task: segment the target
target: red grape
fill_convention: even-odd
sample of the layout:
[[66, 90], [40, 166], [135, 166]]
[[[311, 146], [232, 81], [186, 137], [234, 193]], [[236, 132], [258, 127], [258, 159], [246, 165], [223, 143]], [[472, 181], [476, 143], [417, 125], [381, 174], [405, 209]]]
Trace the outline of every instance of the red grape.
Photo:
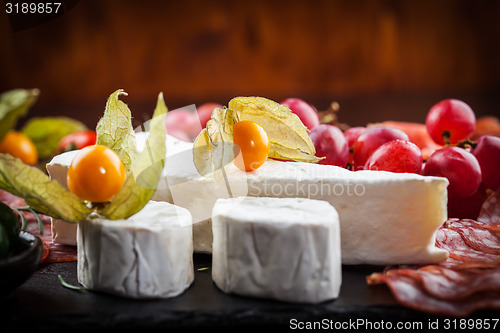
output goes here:
[[167, 112], [165, 120], [166, 129], [168, 134], [173, 136], [181, 140], [188, 141], [193, 141], [201, 130], [200, 122], [199, 122], [197, 114], [186, 109], [178, 109]]
[[321, 164], [334, 165], [342, 167], [346, 167], [348, 159], [349, 150], [348, 149], [347, 141], [342, 132], [338, 127], [327, 124], [320, 124], [312, 129], [309, 135], [316, 149], [316, 156], [321, 157], [327, 157], [317, 163]]
[[448, 193], [449, 197], [453, 196], [463, 198], [472, 196], [477, 190], [481, 182], [481, 172], [479, 163], [473, 154], [462, 148], [456, 147], [445, 147], [438, 150], [431, 155], [426, 162], [424, 173], [425, 176], [438, 176], [445, 177], [449, 180]]
[[364, 169], [369, 170], [377, 170], [401, 173], [415, 173], [419, 174], [421, 171], [423, 160], [421, 151], [414, 143], [396, 139], [398, 140], [393, 140], [386, 143], [377, 148], [370, 156], [365, 164]]
[[197, 111], [199, 119], [201, 124], [201, 128], [205, 128], [206, 127], [206, 123], [211, 119], [211, 115], [214, 109], [217, 108], [221, 108], [222, 110], [223, 106], [221, 104], [209, 102], [203, 104], [198, 107], [197, 106]]
[[346, 137], [347, 141], [349, 147], [352, 147], [354, 143], [357, 139], [366, 129], [367, 128], [359, 126], [357, 127], [352, 127], [348, 129], [344, 132], [344, 136]]
[[352, 127], [348, 129], [344, 132], [344, 136], [346, 137], [349, 149], [349, 154], [348, 163], [352, 168], [353, 164], [353, 147], [354, 143], [357, 139], [361, 133], [362, 133], [367, 129], [364, 127], [359, 126], [357, 127]]
[[478, 217], [484, 202], [487, 198], [486, 190], [483, 184], [481, 184], [476, 192], [472, 196], [464, 198], [460, 198], [452, 196], [449, 196], [447, 205], [448, 211], [448, 217], [453, 218], [472, 219], [476, 220]]
[[319, 116], [315, 108], [303, 100], [298, 98], [287, 98], [279, 104], [286, 105], [293, 113], [297, 115], [305, 126], [310, 130], [316, 126], [320, 124]]
[[179, 140], [188, 142], [192, 141], [192, 139], [187, 133], [180, 129], [174, 128], [167, 132], [168, 134], [169, 135], [174, 137]]
[[452, 99], [446, 99], [434, 105], [430, 110], [426, 119], [426, 127], [431, 137], [436, 143], [441, 145], [448, 144], [455, 144], [459, 141], [470, 137], [474, 131], [476, 120], [474, 113], [470, 106], [460, 100]]
[[408, 141], [410, 141], [408, 135], [401, 130], [393, 128], [380, 126], [376, 126], [367, 129], [358, 137], [353, 146], [353, 170], [361, 170], [370, 156], [378, 147], [387, 142], [398, 139]]
[[473, 151], [474, 155], [477, 159], [481, 168], [482, 180], [486, 188], [497, 190], [500, 186], [500, 138], [486, 135], [480, 137], [477, 142], [477, 144]]

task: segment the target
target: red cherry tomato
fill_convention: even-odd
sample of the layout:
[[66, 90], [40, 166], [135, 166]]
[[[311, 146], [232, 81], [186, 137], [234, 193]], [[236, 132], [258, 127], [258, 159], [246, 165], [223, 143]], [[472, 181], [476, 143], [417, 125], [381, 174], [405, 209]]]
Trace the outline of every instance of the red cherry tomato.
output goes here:
[[92, 130], [82, 130], [84, 131], [79, 131], [71, 133], [62, 138], [59, 142], [57, 152], [59, 154], [68, 151], [81, 149], [87, 146], [96, 145], [96, 132]]

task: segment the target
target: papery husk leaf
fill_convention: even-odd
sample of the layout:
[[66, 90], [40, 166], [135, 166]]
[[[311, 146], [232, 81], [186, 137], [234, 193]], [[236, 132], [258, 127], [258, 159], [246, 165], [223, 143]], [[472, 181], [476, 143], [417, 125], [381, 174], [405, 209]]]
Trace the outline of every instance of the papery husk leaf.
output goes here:
[[112, 220], [126, 219], [141, 210], [152, 197], [155, 192], [165, 164], [166, 150], [165, 142], [166, 138], [165, 117], [167, 112], [167, 108], [163, 99], [163, 94], [159, 93], [157, 104], [152, 118], [149, 123], [149, 135], [145, 148], [142, 152], [138, 153], [132, 164], [126, 180], [122, 188], [113, 198], [111, 202], [99, 211], [100, 215]]
[[193, 155], [194, 163], [200, 175], [207, 177], [212, 177], [218, 183], [224, 180], [225, 165], [226, 166], [234, 161], [233, 125], [236, 121], [233, 110], [225, 109], [215, 109], [212, 114], [212, 118], [208, 121], [205, 129], [199, 134], [194, 143], [193, 150]]
[[269, 157], [273, 158], [314, 163], [318, 162], [321, 159], [315, 156], [316, 151], [305, 127], [298, 116], [290, 111], [288, 107], [262, 97], [238, 97], [233, 99], [228, 103], [228, 108], [234, 110], [239, 121], [248, 120], [255, 122], [265, 130], [268, 136], [270, 144], [270, 150]]
[[65, 136], [73, 132], [87, 129], [83, 123], [75, 119], [67, 117], [36, 117], [30, 119], [22, 129], [22, 133], [26, 135], [32, 140], [36, 147], [40, 158], [47, 158], [52, 156], [57, 150], [60, 140]]
[[96, 127], [96, 131], [97, 135], [96, 144], [106, 146], [116, 152], [124, 164], [127, 173], [131, 171], [131, 166], [135, 157], [136, 151], [136, 147], [134, 131], [131, 121], [132, 118], [131, 113], [127, 105], [119, 99], [120, 95], [128, 96], [121, 88], [110, 95], [107, 101], [105, 111], [103, 116], [99, 121]]
[[322, 159], [315, 156], [315, 148], [309, 136], [308, 131], [299, 118], [286, 107], [267, 99], [259, 97], [238, 97], [231, 100], [228, 108], [214, 110], [211, 118], [207, 123], [206, 129], [201, 132], [194, 142], [194, 163], [200, 175], [207, 177], [213, 177], [220, 181], [224, 178], [224, 167], [234, 161], [233, 124], [239, 121], [249, 120], [259, 124], [267, 133], [270, 144], [269, 158], [315, 163]]
[[204, 128], [197, 137], [194, 141], [193, 146], [193, 159], [195, 166], [197, 170], [200, 175], [204, 176], [211, 173], [214, 169], [211, 155], [210, 143], [210, 139], [206, 128]]
[[300, 162], [312, 163], [316, 163], [324, 158], [320, 158], [313, 156], [312, 158], [309, 154], [305, 154], [297, 148], [291, 148], [283, 146], [273, 141], [270, 145], [270, 149], [268, 157], [272, 159]]
[[7, 91], [0, 95], [0, 142], [7, 133], [15, 128], [18, 119], [26, 114], [29, 109], [36, 101], [40, 93], [38, 89], [33, 89], [29, 90], [23, 89], [17, 89], [13, 90]]
[[39, 212], [46, 215], [72, 223], [77, 223], [84, 219], [91, 213], [91, 209], [87, 207], [85, 203], [57, 182], [51, 181], [47, 175], [39, 169], [24, 164], [21, 160], [5, 154], [0, 154], [0, 188], [1, 188], [17, 196], [22, 197], [29, 206]]

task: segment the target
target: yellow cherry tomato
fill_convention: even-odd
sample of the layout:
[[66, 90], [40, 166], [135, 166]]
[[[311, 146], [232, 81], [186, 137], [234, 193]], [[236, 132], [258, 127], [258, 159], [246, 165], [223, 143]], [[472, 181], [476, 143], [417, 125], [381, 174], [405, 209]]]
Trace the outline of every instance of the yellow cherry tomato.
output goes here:
[[116, 153], [108, 147], [100, 145], [94, 145], [88, 146], [80, 150], [73, 159], [68, 170], [67, 177], [67, 183], [69, 190], [81, 199], [93, 202], [109, 202], [122, 187], [126, 177], [124, 165]]
[[267, 134], [263, 128], [255, 122], [247, 120], [241, 121], [234, 124], [233, 129], [233, 140], [235, 144], [234, 152], [236, 157], [233, 163], [241, 170], [248, 172], [258, 169], [267, 159], [269, 152], [269, 140]]
[[20, 132], [14, 131], [9, 131], [5, 136], [0, 143], [0, 153], [8, 154], [20, 159], [26, 164], [31, 165], [35, 165], [38, 161], [38, 152], [34, 144], [31, 139], [24, 134]]

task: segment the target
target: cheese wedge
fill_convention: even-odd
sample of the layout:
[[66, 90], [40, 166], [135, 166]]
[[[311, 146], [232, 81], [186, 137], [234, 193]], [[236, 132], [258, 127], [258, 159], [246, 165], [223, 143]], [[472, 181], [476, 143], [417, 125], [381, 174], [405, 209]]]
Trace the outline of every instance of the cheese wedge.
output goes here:
[[194, 279], [192, 231], [192, 221], [190, 213], [186, 209], [164, 202], [150, 201], [142, 210], [126, 220], [110, 220], [99, 218], [94, 218], [78, 223], [78, 258], [77, 269], [78, 281], [84, 286], [89, 289], [131, 298], [167, 298], [174, 297], [182, 293], [190, 286]]
[[[419, 264], [436, 263], [446, 260], [447, 252], [435, 247], [435, 231], [447, 218], [447, 179], [440, 177], [426, 177], [415, 174], [402, 174], [379, 171], [351, 171], [334, 166], [295, 162], [266, 161], [262, 167], [251, 173], [242, 172], [231, 164], [225, 168], [226, 180], [218, 183], [212, 178], [200, 176], [193, 163], [192, 144], [167, 136], [167, 160], [158, 189], [153, 199], [170, 202], [188, 209], [193, 217], [194, 252], [212, 253], [211, 211], [217, 199], [243, 196], [262, 197], [297, 197], [328, 201], [339, 212], [343, 264]], [[65, 176], [69, 165], [68, 159], [63, 154], [55, 157], [48, 166]], [[138, 147], [146, 141], [147, 132], [138, 136]]]
[[343, 264], [373, 264], [377, 265], [438, 263], [446, 260], [448, 252], [435, 247], [435, 232], [447, 218], [447, 179], [438, 177], [426, 177], [414, 174], [406, 174], [377, 171], [358, 171], [354, 172], [334, 166], [305, 163], [297, 163], [269, 161], [255, 172], [247, 174], [248, 196], [289, 197], [302, 197], [327, 201], [338, 210], [340, 219], [342, 254]]
[[336, 298], [339, 293], [341, 282], [340, 230], [337, 211], [325, 201], [294, 198], [263, 198], [242, 197], [231, 199], [218, 199], [214, 207], [212, 223], [213, 235], [212, 274], [213, 281], [222, 291], [239, 295], [274, 299], [282, 301], [301, 303], [317, 303]]

